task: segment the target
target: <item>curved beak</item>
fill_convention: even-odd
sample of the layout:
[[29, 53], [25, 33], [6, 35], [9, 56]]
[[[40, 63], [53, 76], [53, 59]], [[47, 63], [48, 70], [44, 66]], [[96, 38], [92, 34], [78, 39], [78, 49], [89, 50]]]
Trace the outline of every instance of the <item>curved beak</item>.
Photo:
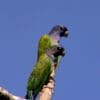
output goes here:
[[69, 31], [65, 31], [64, 34], [65, 37], [68, 37], [69, 33]]

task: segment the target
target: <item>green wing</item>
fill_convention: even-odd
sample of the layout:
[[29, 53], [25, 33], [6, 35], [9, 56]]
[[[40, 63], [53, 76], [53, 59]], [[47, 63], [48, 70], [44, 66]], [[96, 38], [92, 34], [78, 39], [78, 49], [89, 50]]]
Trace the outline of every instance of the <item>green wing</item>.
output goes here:
[[49, 79], [50, 74], [51, 72], [51, 68], [52, 66], [51, 59], [45, 54], [43, 55], [39, 58], [38, 62], [35, 66], [29, 78], [28, 85], [28, 89], [29, 91], [33, 90], [34, 96], [38, 96], [37, 95], [41, 90], [43, 86]]

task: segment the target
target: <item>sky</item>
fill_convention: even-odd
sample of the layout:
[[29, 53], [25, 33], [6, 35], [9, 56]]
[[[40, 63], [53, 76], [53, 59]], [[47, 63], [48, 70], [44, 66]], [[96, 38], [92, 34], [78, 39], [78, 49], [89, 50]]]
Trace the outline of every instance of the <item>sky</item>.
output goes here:
[[31, 72], [33, 67], [36, 62], [37, 56], [37, 52], [38, 42], [40, 38], [43, 34], [47, 34], [51, 29], [54, 26], [58, 24], [64, 24], [67, 28], [68, 26], [69, 30], [70, 34], [68, 38], [65, 38], [61, 40], [62, 45], [64, 46], [66, 50], [66, 54], [62, 60], [59, 66], [56, 76], [56, 82], [55, 89], [53, 97], [53, 100], [100, 100], [100, 10], [100, 1], [98, 0], [39, 0], [0, 0], [0, 85], [8, 90], [12, 93], [19, 96], [24, 97], [26, 93], [27, 80]]

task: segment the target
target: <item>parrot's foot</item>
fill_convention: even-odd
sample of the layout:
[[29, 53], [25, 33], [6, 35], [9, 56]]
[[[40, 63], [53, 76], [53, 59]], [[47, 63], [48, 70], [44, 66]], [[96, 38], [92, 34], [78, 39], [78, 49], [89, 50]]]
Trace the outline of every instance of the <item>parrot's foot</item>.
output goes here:
[[53, 88], [46, 85], [44, 85], [43, 88], [47, 88], [51, 90], [53, 89]]
[[55, 83], [55, 81], [54, 77], [50, 76], [50, 78], [49, 82], [50, 82], [54, 81]]
[[43, 86], [43, 88], [48, 88], [52, 90], [54, 88], [49, 84], [55, 83], [55, 79], [52, 77], [50, 77], [48, 84]]

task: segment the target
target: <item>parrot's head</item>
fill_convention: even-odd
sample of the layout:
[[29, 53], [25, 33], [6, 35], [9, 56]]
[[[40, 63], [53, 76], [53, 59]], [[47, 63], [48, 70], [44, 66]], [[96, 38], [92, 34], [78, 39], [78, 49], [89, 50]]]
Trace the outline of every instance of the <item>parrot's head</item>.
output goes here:
[[65, 51], [63, 47], [61, 47], [54, 45], [56, 46], [50, 47], [52, 48], [48, 51], [50, 55], [53, 55], [54, 57], [63, 56], [65, 55]]
[[54, 54], [55, 57], [62, 56], [66, 55], [65, 54], [65, 51], [63, 47], [57, 47], [55, 51], [56, 51]]
[[63, 25], [56, 25], [56, 27], [55, 25], [49, 33], [49, 35], [56, 37], [60, 37], [58, 38], [63, 37], [68, 37], [69, 33], [68, 28]]
[[64, 56], [65, 55], [65, 51], [63, 47], [60, 47], [56, 45], [52, 47], [48, 50], [48, 52], [47, 53], [50, 58], [55, 62], [57, 59], [55, 59], [59, 56]]

